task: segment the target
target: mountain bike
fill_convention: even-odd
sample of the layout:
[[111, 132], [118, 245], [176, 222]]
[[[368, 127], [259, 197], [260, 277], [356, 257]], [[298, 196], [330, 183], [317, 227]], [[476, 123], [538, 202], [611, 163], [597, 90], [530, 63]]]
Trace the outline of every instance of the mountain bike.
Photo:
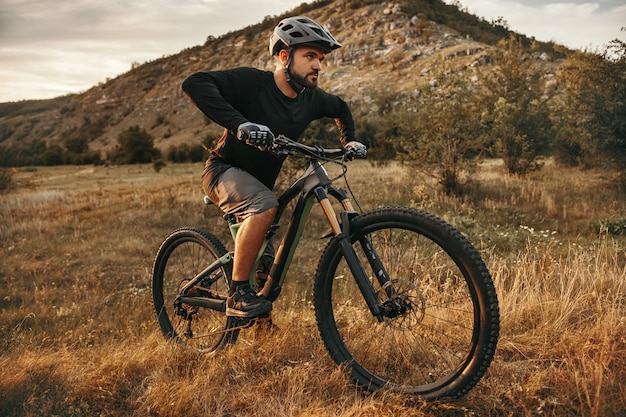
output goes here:
[[[265, 242], [275, 233], [278, 222], [290, 202], [296, 202], [261, 294], [271, 301], [278, 299], [307, 219], [314, 204], [318, 203], [329, 225], [328, 242], [320, 258], [314, 278], [313, 301], [317, 326], [325, 346], [333, 360], [344, 367], [357, 385], [371, 391], [384, 388], [428, 399], [462, 396], [475, 386], [485, 373], [493, 359], [499, 334], [499, 308], [493, 281], [481, 256], [464, 235], [442, 219], [423, 211], [404, 207], [383, 207], [364, 212], [355, 211], [352, 200], [358, 204], [352, 192], [332, 185], [341, 177], [350, 189], [346, 176], [348, 159], [344, 149], [329, 149], [306, 145], [278, 136], [272, 150], [279, 155], [305, 157], [309, 167], [279, 198], [279, 206], [274, 224], [268, 232]], [[226, 302], [234, 256], [213, 233], [197, 228], [184, 227], [172, 232], [159, 247], [154, 263], [152, 281], [153, 299], [159, 325], [166, 338], [202, 352], [211, 352], [236, 342], [240, 332], [255, 321], [225, 316]], [[328, 162], [341, 165], [341, 174], [332, 179], [324, 167]], [[225, 216], [234, 239], [238, 226], [233, 216]], [[254, 289], [254, 271], [249, 278]]]

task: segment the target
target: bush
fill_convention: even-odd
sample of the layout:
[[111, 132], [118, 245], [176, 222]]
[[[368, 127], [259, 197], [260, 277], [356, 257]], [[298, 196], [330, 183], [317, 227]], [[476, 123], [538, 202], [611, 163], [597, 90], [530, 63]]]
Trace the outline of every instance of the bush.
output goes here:
[[417, 169], [434, 178], [446, 194], [460, 195], [474, 167], [474, 159], [486, 147], [481, 116], [483, 114], [482, 107], [481, 94], [462, 72], [452, 71], [443, 64], [435, 74], [437, 82], [423, 87], [418, 95], [406, 103], [401, 111], [396, 111], [391, 115], [397, 127], [398, 138], [395, 142], [399, 156]]
[[160, 172], [162, 168], [163, 168], [167, 165], [166, 164], [162, 159], [158, 159], [153, 162], [153, 168], [156, 173]]
[[154, 147], [154, 138], [144, 129], [136, 125], [134, 125], [121, 132], [117, 139], [118, 145], [114, 151], [109, 156], [111, 162], [119, 164], [149, 163], [160, 157], [160, 151]]
[[614, 236], [626, 236], [626, 219], [604, 219], [600, 220], [598, 224], [594, 225], [593, 229], [599, 231], [599, 233], [605, 233]]
[[615, 39], [603, 51], [594, 53], [588, 52], [576, 52], [570, 55], [565, 62], [559, 75], [559, 83], [563, 86], [564, 96], [560, 102], [557, 121], [559, 125], [558, 140], [573, 152], [557, 155], [562, 162], [580, 162], [584, 165], [610, 165], [626, 176], [626, 43]]
[[486, 83], [490, 91], [491, 108], [487, 117], [490, 127], [490, 134], [495, 142], [498, 155], [502, 158], [509, 173], [523, 176], [542, 167], [537, 161], [546, 151], [553, 135], [553, 131], [548, 104], [543, 95], [541, 74], [534, 69], [520, 38], [512, 36], [507, 40], [500, 41], [498, 49], [493, 50], [493, 58], [497, 68]]
[[207, 159], [207, 152], [203, 144], [188, 145], [184, 143], [177, 146], [170, 146], [167, 151], [167, 159], [175, 163], [192, 162], [201, 162]]
[[89, 151], [87, 142], [82, 140], [77, 140], [69, 139], [64, 142], [65, 148], [57, 143], [52, 143], [48, 144], [42, 140], [35, 140], [28, 142], [4, 146], [0, 146], [0, 166], [8, 167], [31, 166], [39, 166], [44, 165], [48, 166], [68, 164], [76, 165], [93, 164], [102, 164], [101, 156], [99, 151]]

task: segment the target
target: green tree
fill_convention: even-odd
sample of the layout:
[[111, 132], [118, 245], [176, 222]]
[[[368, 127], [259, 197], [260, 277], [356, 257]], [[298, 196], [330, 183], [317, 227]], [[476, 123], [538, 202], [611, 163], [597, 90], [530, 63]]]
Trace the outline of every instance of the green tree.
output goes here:
[[537, 158], [548, 150], [553, 134], [548, 101], [543, 96], [542, 74], [534, 69], [528, 52], [524, 48], [520, 38], [512, 36], [508, 39], [501, 41], [492, 54], [496, 66], [485, 84], [490, 92], [491, 110], [488, 114], [491, 136], [495, 143], [495, 150], [504, 161], [507, 171], [512, 174], [523, 175], [540, 168]]
[[168, 148], [166, 154], [168, 160], [175, 163], [190, 162], [201, 162], [207, 159], [207, 152], [204, 144], [200, 143], [200, 144], [189, 145], [184, 143], [177, 146], [173, 145]]
[[398, 135], [397, 144], [398, 155], [407, 163], [435, 178], [446, 194], [461, 194], [464, 186], [475, 166], [475, 157], [485, 149], [485, 139], [482, 118], [483, 109], [482, 92], [479, 87], [469, 80], [467, 74], [461, 71], [454, 71], [444, 65], [437, 71], [430, 84], [424, 87], [405, 104], [402, 109], [394, 115]]
[[196, 145], [192, 145], [189, 149], [188, 157], [190, 162], [201, 162], [206, 160], [208, 155], [207, 154], [202, 144], [194, 144]]
[[565, 93], [560, 103], [559, 133], [559, 142], [568, 152], [560, 156], [567, 162], [579, 162], [590, 165], [604, 163], [615, 166], [626, 180], [626, 43], [616, 39], [600, 52], [576, 52], [570, 55], [564, 63], [559, 78]]
[[63, 164], [64, 150], [60, 145], [56, 144], [49, 144], [43, 154], [40, 162], [44, 165], [50, 166], [61, 165]]
[[175, 163], [179, 163], [187, 161], [188, 153], [188, 144], [181, 144], [177, 146], [172, 145], [168, 148], [167, 153], [167, 159]]
[[33, 165], [37, 166], [40, 165], [46, 165], [44, 156], [48, 149], [46, 141], [42, 139], [34, 139], [33, 141], [18, 145], [15, 154], [20, 166]]
[[120, 164], [148, 163], [160, 157], [160, 151], [154, 147], [154, 138], [144, 129], [136, 125], [126, 129], [120, 133], [117, 139], [118, 145], [114, 151], [110, 156], [112, 162]]
[[63, 162], [66, 164], [75, 164], [79, 165], [84, 164], [98, 164], [102, 163], [101, 157], [99, 151], [90, 151], [87, 139], [81, 136], [71, 136], [64, 141], [65, 151], [63, 157]]
[[74, 154], [81, 154], [87, 152], [89, 148], [87, 139], [83, 137], [77, 136], [71, 136], [64, 141], [64, 146], [67, 151]]

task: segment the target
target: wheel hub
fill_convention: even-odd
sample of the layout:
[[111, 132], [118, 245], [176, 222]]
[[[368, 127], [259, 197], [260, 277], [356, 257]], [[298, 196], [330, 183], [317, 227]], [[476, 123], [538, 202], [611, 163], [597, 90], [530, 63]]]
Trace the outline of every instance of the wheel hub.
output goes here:
[[400, 330], [410, 330], [422, 322], [425, 315], [425, 300], [420, 290], [413, 283], [403, 280], [394, 279], [391, 283], [394, 290], [391, 299], [388, 295], [388, 289], [381, 289], [378, 294], [379, 295], [381, 314], [386, 318], [385, 323]]

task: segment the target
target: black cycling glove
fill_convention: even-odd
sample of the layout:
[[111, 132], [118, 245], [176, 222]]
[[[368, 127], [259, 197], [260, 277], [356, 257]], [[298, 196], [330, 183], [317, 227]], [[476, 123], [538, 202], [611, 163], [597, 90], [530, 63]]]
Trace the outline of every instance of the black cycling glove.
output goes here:
[[361, 159], [365, 159], [367, 152], [367, 148], [363, 143], [356, 141], [349, 141], [344, 147], [346, 160]]
[[262, 147], [266, 148], [271, 146], [274, 140], [274, 136], [270, 129], [267, 126], [249, 122], [246, 122], [238, 126], [237, 135], [238, 139], [242, 140], [253, 146]]

